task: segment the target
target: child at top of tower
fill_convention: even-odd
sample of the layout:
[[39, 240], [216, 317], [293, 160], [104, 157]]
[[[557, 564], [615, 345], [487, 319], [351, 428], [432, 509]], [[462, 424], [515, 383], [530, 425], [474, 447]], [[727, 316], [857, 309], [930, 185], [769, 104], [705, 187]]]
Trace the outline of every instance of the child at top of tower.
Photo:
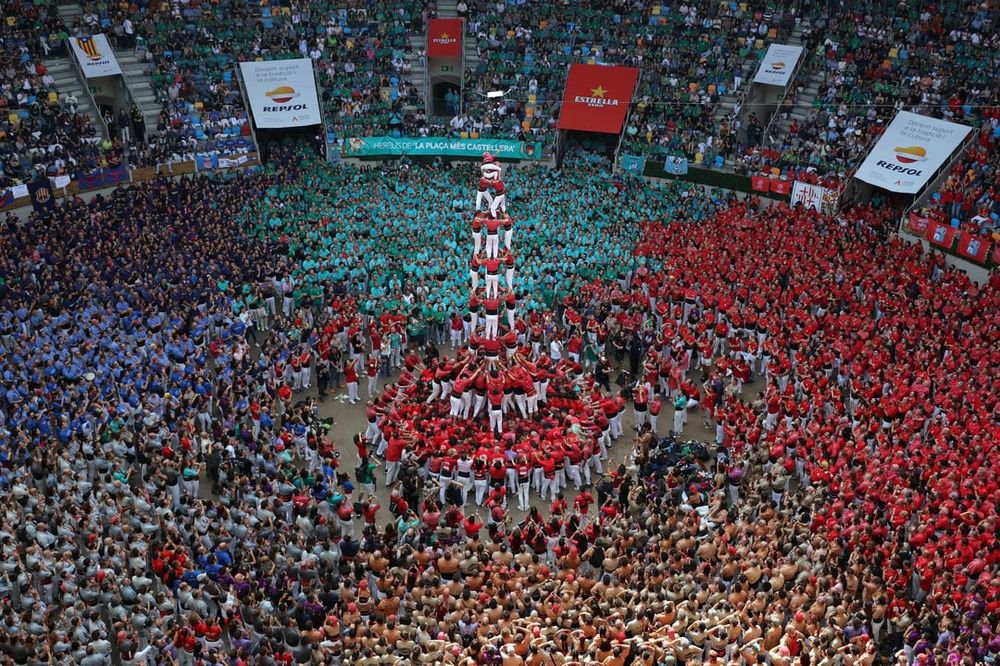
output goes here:
[[[506, 202], [505, 189], [502, 180], [502, 167], [488, 151], [483, 154], [483, 161], [480, 167], [481, 174], [476, 201], [476, 212], [481, 209], [488, 210], [495, 219], [498, 215], [498, 211], [502, 211], [506, 214]], [[482, 208], [485, 201], [488, 208]]]

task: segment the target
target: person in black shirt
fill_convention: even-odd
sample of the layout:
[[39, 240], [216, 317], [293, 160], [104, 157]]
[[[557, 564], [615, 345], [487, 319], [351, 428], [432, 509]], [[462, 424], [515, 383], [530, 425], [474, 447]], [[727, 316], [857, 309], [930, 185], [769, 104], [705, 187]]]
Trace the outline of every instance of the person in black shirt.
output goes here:
[[589, 564], [596, 570], [601, 570], [603, 567], [605, 556], [605, 551], [600, 542], [596, 542], [591, 550], [591, 554], [588, 560]]
[[626, 348], [626, 339], [623, 331], [619, 329], [612, 334], [610, 340], [612, 349], [614, 353], [614, 359], [619, 369], [623, 367]]
[[218, 446], [213, 446], [208, 454], [206, 464], [208, 474], [211, 481], [214, 494], [219, 494], [220, 488], [220, 481], [219, 472], [222, 461], [222, 456]]
[[630, 372], [633, 378], [638, 377], [639, 368], [642, 355], [642, 341], [638, 333], [633, 333], [630, 338], [627, 345], [627, 350], [629, 358]]
[[350, 560], [357, 556], [360, 550], [361, 543], [347, 536], [340, 545], [341, 552], [344, 558]]
[[317, 384], [318, 394], [321, 399], [328, 394], [331, 376], [328, 364], [324, 363], [319, 363], [317, 369]]
[[28, 664], [31, 657], [35, 651], [29, 648], [30, 640], [27, 644], [22, 644], [20, 640], [16, 642], [7, 642], [6, 640], [0, 644], [0, 652], [12, 660], [15, 665]]
[[172, 498], [172, 508], [176, 509], [179, 506], [181, 497], [179, 482], [179, 471], [173, 466], [167, 466], [161, 473], [165, 480], [165, 484]]
[[604, 506], [608, 499], [611, 498], [614, 491], [613, 483], [610, 476], [606, 474], [597, 485], [598, 499], [598, 506]]
[[594, 374], [596, 382], [599, 386], [603, 387], [605, 391], [611, 393], [610, 384], [610, 369], [607, 357], [602, 354], [599, 358], [594, 370]]

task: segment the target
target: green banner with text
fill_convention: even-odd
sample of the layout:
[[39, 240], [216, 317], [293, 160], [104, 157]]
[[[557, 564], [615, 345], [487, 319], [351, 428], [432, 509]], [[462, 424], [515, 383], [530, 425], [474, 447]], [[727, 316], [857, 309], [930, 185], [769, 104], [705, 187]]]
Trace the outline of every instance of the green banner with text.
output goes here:
[[404, 138], [382, 137], [349, 138], [344, 145], [344, 157], [353, 157], [404, 156], [434, 156], [480, 158], [485, 151], [500, 159], [535, 160], [542, 158], [541, 144], [509, 140], [445, 138]]

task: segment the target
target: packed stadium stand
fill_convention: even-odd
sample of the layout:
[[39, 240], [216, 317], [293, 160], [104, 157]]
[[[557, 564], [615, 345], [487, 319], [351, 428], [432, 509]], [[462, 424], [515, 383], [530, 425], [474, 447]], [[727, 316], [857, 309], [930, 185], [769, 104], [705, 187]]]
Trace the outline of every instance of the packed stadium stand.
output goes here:
[[[477, 0], [92, 2], [0, 0], [0, 193], [0, 663], [27, 664], [234, 666], [256, 664], [568, 666], [994, 664], [1000, 656], [1000, 270], [1000, 98], [1000, 41], [995, 3], [820, 3]], [[894, 144], [896, 170], [923, 178], [911, 192], [860, 180], [862, 165], [901, 110], [962, 128], [953, 153], [933, 158], [921, 145]], [[597, 135], [560, 126], [572, 104], [612, 107], [602, 83], [580, 102], [564, 95], [577, 64], [639, 68], [636, 88], [625, 95], [617, 131]], [[433, 106], [428, 25], [439, 18], [464, 19], [462, 89]], [[774, 43], [803, 48], [786, 86], [767, 104], [754, 100], [754, 80]], [[307, 85], [266, 84], [262, 109], [240, 63], [269, 64], [307, 60]], [[73, 53], [103, 34], [123, 68], [118, 109], [83, 69], [114, 58]], [[310, 124], [294, 124], [312, 82], [320, 113]], [[830, 201], [795, 200], [793, 182], [826, 188]], [[285, 114], [288, 125], [262, 123], [264, 113]]]

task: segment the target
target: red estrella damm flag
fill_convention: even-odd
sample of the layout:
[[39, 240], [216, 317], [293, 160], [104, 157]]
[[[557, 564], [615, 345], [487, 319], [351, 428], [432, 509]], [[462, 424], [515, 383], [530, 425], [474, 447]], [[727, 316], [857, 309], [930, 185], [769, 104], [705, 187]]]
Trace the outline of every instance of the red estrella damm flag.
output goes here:
[[585, 64], [571, 64], [558, 122], [558, 129], [577, 130], [614, 134], [621, 132], [634, 91], [639, 73], [638, 68]]
[[460, 19], [439, 19], [428, 20], [427, 37], [427, 57], [432, 58], [458, 58], [462, 57], [463, 41], [463, 33], [464, 21]]

